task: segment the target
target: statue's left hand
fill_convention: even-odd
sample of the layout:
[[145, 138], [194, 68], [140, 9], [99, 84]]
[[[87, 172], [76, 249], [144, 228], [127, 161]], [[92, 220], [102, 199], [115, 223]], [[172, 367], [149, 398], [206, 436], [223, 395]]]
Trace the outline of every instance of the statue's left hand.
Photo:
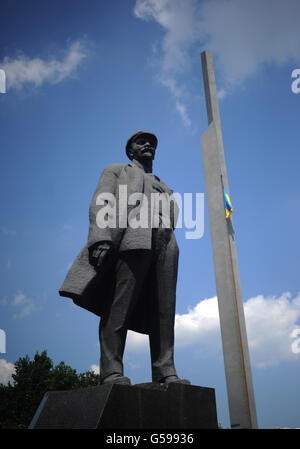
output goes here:
[[109, 242], [104, 241], [106, 242], [100, 242], [94, 245], [90, 248], [89, 247], [90, 257], [90, 262], [94, 267], [97, 271], [101, 268], [103, 268], [107, 269], [110, 264], [110, 260], [112, 259], [112, 244]]

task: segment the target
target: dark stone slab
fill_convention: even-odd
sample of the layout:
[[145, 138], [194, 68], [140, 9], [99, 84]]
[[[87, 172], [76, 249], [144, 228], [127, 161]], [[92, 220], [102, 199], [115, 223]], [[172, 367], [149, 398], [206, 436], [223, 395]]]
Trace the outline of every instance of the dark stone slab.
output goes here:
[[161, 429], [206, 429], [217, 428], [217, 415], [214, 389], [190, 385], [172, 383], [166, 386], [150, 383], [145, 383], [132, 386], [124, 385], [102, 385], [77, 390], [63, 391], [55, 391], [46, 393], [29, 427], [30, 429], [45, 428], [58, 429], [62, 428], [67, 429]]

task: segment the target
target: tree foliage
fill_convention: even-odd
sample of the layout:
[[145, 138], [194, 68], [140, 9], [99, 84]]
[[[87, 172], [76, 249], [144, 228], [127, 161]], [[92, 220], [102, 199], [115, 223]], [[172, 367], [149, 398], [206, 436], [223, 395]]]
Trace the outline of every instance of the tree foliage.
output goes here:
[[0, 384], [0, 429], [9, 428], [27, 428], [31, 421], [45, 393], [52, 390], [68, 390], [99, 385], [99, 375], [89, 371], [85, 373], [77, 374], [76, 370], [62, 362], [55, 366], [47, 354], [47, 350], [40, 353], [36, 352], [33, 360], [31, 361], [28, 355], [17, 360], [15, 364], [15, 372], [12, 376], [13, 382], [6, 385]]

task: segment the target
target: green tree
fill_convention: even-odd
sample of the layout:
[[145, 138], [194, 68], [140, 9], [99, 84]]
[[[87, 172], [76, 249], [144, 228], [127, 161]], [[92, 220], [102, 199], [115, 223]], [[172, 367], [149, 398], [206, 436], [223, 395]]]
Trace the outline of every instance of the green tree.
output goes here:
[[12, 375], [13, 382], [6, 385], [0, 384], [0, 428], [27, 428], [31, 421], [45, 393], [52, 390], [67, 390], [94, 386], [99, 383], [99, 375], [89, 371], [85, 373], [77, 374], [76, 370], [62, 362], [55, 366], [47, 354], [47, 350], [40, 353], [40, 355], [37, 351], [32, 362], [28, 356], [18, 359], [15, 364], [15, 374]]

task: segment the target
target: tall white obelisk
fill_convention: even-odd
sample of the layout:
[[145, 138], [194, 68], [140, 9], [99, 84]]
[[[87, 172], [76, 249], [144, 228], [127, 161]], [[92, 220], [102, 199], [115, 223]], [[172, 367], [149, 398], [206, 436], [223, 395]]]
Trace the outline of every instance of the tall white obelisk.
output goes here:
[[232, 216], [226, 219], [225, 212], [223, 186], [229, 192], [218, 103], [216, 84], [213, 65], [212, 54], [204, 51], [201, 56], [207, 108], [208, 122], [209, 126], [201, 138], [202, 151], [212, 246], [221, 330], [225, 370], [230, 414], [231, 428], [257, 428], [257, 419], [246, 329], [239, 272], [235, 236], [233, 226]]

